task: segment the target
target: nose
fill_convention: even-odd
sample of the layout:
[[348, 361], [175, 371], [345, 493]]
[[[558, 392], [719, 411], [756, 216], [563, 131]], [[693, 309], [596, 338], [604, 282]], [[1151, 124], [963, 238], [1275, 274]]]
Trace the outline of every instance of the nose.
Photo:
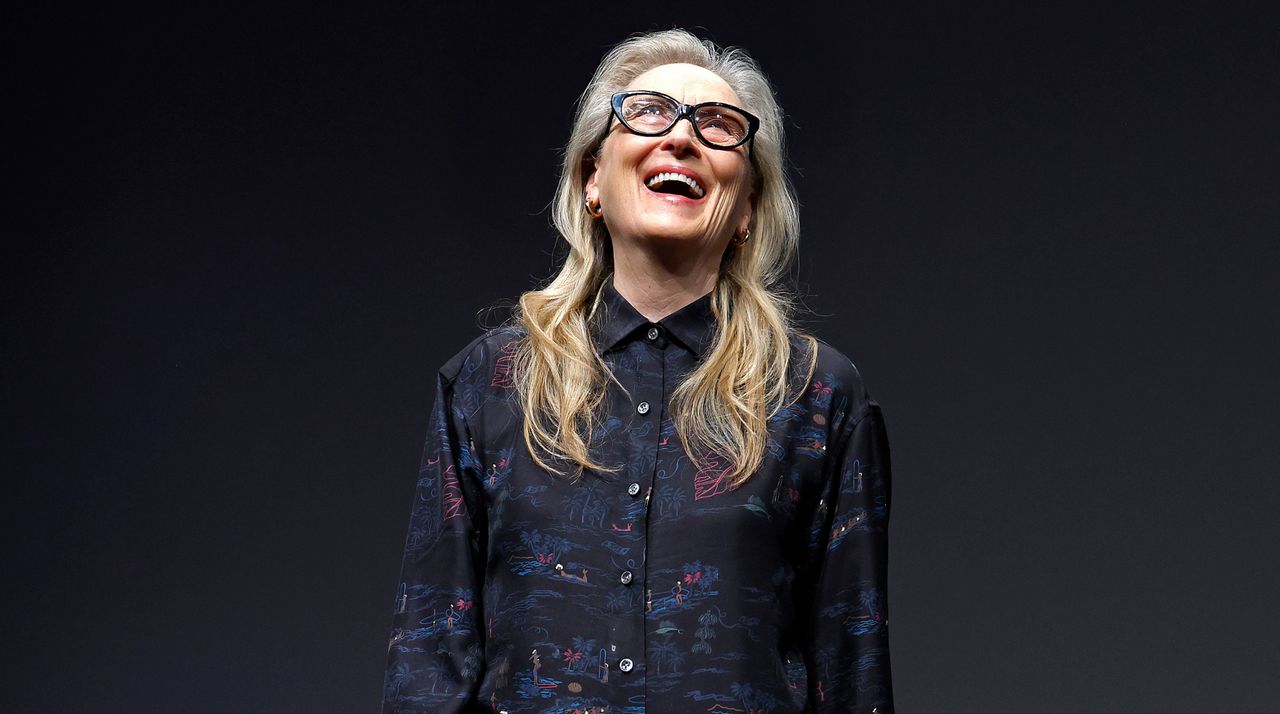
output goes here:
[[700, 150], [700, 142], [697, 137], [691, 120], [686, 117], [681, 117], [675, 124], [663, 137], [661, 148], [677, 155], [696, 155]]

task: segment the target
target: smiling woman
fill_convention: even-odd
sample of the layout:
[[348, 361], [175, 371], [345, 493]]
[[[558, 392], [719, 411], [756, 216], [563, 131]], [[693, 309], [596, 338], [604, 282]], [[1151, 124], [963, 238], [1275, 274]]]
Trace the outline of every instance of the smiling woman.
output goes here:
[[[703, 67], [683, 63], [660, 65], [636, 77], [628, 86], [629, 91], [616, 94], [612, 106], [619, 121], [611, 123], [585, 186], [587, 203], [598, 207], [613, 243], [616, 275], [618, 263], [635, 264], [657, 250], [669, 255], [705, 256], [705, 262], [720, 259], [732, 235], [745, 236], [750, 230], [753, 196], [746, 113], [732, 105], [741, 101], [724, 80]], [[698, 276], [707, 292], [715, 280], [714, 264]], [[724, 146], [709, 143], [706, 135], [735, 137]], [[700, 110], [689, 109], [687, 118], [678, 113], [685, 102], [699, 102]], [[724, 116], [740, 116], [736, 133], [725, 128], [736, 124]], [[634, 292], [640, 286], [617, 285], [622, 293]], [[643, 127], [645, 134], [636, 133], [637, 124]]]
[[882, 416], [848, 357], [792, 326], [793, 300], [782, 282], [799, 239], [796, 200], [785, 177], [781, 112], [765, 77], [749, 57], [677, 30], [633, 37], [608, 53], [580, 100], [555, 203], [555, 223], [571, 249], [558, 275], [543, 288], [524, 293], [512, 323], [478, 337], [440, 369], [435, 410], [419, 477], [389, 647], [385, 712], [592, 712], [697, 711], [892, 712], [886, 604], [886, 552], [891, 470]]

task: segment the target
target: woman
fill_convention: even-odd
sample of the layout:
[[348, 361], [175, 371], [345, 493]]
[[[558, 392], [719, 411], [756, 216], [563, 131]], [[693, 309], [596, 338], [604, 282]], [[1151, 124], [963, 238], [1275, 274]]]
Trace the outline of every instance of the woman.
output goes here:
[[385, 682], [384, 711], [459, 712], [888, 712], [892, 709], [885, 603], [889, 460], [881, 415], [846, 356], [791, 327], [792, 304], [779, 285], [799, 237], [796, 202], [784, 175], [781, 112], [762, 73], [744, 53], [721, 50], [681, 30], [630, 38], [606, 56], [580, 101], [555, 204], [555, 223], [571, 247], [561, 272], [543, 289], [523, 294], [514, 322], [480, 337], [444, 365], [410, 525]]

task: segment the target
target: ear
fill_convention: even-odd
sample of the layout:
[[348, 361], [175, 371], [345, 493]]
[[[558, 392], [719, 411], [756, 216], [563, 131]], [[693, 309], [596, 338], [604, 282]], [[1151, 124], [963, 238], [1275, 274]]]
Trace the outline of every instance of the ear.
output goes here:
[[584, 189], [586, 196], [593, 197], [598, 199], [597, 190], [597, 184], [596, 180], [597, 172], [593, 164], [589, 175], [588, 176]]
[[756, 203], [756, 192], [753, 188], [748, 196], [748, 200], [744, 212], [743, 218], [740, 226], [739, 235], [749, 230]]

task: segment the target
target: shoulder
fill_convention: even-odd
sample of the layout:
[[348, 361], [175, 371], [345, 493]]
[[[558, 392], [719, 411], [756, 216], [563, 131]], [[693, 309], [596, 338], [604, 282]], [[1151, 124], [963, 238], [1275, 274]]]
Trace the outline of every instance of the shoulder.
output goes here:
[[441, 378], [447, 383], [474, 388], [484, 386], [507, 386], [515, 351], [524, 333], [522, 329], [514, 326], [502, 326], [489, 330], [477, 337], [446, 361], [439, 371]]
[[[807, 370], [813, 359], [813, 371], [808, 383], [808, 390], [815, 395], [822, 395], [830, 404], [837, 418], [848, 416], [856, 420], [875, 405], [869, 394], [862, 372], [848, 355], [825, 341], [807, 334], [793, 333], [792, 340], [793, 354], [799, 370]], [[816, 360], [812, 355], [816, 348]]]

